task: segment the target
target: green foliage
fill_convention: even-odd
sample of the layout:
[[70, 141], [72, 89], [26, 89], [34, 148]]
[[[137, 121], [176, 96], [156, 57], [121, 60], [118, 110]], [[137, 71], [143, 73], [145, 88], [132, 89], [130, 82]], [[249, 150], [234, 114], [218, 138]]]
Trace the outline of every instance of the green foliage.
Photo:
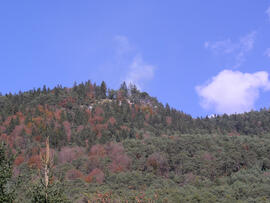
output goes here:
[[[45, 87], [15, 94], [8, 94], [0, 97], [0, 140], [6, 141], [12, 152], [20, 154], [13, 168], [13, 161], [3, 144], [1, 146], [1, 194], [6, 202], [44, 202], [47, 193], [49, 202], [63, 202], [67, 201], [76, 202], [88, 201], [145, 202], [270, 202], [269, 188], [270, 182], [270, 160], [269, 156], [270, 136], [270, 109], [263, 109], [242, 114], [224, 115], [217, 115], [213, 117], [193, 118], [189, 115], [170, 107], [162, 104], [145, 92], [141, 92], [133, 85], [122, 84], [119, 90], [107, 89], [106, 83], [102, 82], [100, 86], [88, 81], [80, 84], [76, 84], [71, 88], [65, 88], [60, 85], [52, 89]], [[37, 178], [41, 168], [40, 154], [44, 152], [44, 140], [50, 134], [51, 152], [54, 156], [55, 162], [53, 180], [46, 189], [43, 182]], [[22, 182], [18, 184], [15, 196], [11, 189], [11, 180], [18, 179], [22, 178]], [[28, 197], [25, 193], [26, 188], [32, 188]], [[63, 174], [63, 181], [58, 181]]]
[[8, 188], [8, 183], [9, 185], [12, 175], [12, 171], [13, 167], [12, 166], [13, 162], [13, 158], [8, 151], [5, 144], [2, 141], [0, 144], [0, 202], [12, 202], [14, 199], [14, 191], [9, 191], [12, 189]]
[[63, 189], [63, 185], [59, 182], [57, 181], [49, 184], [47, 188], [46, 188], [44, 183], [42, 179], [40, 179], [39, 183], [34, 184], [29, 195], [31, 198], [31, 202], [36, 203], [56, 203], [69, 202], [65, 196], [64, 193]]

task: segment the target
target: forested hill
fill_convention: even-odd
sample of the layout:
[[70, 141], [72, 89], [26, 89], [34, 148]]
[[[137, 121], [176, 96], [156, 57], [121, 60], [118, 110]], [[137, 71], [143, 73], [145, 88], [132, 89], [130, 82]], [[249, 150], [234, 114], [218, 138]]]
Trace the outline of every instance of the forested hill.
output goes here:
[[241, 114], [225, 115], [218, 115], [208, 118], [193, 118], [189, 115], [163, 104], [145, 92], [141, 92], [134, 86], [127, 87], [124, 82], [118, 90], [108, 89], [103, 81], [100, 86], [87, 81], [69, 88], [58, 86], [52, 89], [45, 87], [15, 94], [0, 95], [0, 140], [6, 143], [14, 157], [12, 181], [16, 186], [15, 201], [27, 202], [36, 197], [33, 188], [37, 188], [40, 175], [43, 165], [41, 155], [44, 151], [46, 137], [49, 137], [53, 165], [52, 176], [62, 184], [63, 194], [68, 202], [83, 202], [106, 199], [118, 201], [139, 202], [159, 201], [164, 202], [239, 202], [270, 201], [270, 159], [269, 155], [270, 147], [270, 110], [264, 109]]
[[[106, 123], [110, 118], [114, 118], [117, 125], [125, 125], [134, 129], [145, 129], [152, 132], [156, 135], [169, 131], [176, 131], [181, 133], [204, 134], [214, 133], [219, 134], [234, 133], [255, 135], [262, 135], [270, 132], [270, 109], [263, 109], [259, 111], [252, 111], [244, 114], [222, 115], [216, 115], [204, 118], [193, 118], [189, 115], [170, 107], [169, 105], [163, 106], [157, 99], [150, 96], [145, 92], [140, 92], [134, 85], [128, 88], [124, 82], [118, 90], [107, 89], [105, 81], [99, 86], [89, 81], [78, 85], [75, 84], [73, 88], [64, 88], [60, 86], [50, 89], [45, 86], [41, 89], [40, 88], [16, 94], [7, 94], [4, 96], [0, 96], [0, 124], [6, 123], [11, 123], [11, 127], [4, 125], [12, 130], [16, 121], [20, 115], [26, 118], [25, 123], [31, 123], [33, 118], [45, 119], [48, 122], [57, 121], [56, 114], [61, 116], [60, 122], [67, 121], [73, 124], [73, 127], [80, 125], [86, 126], [92, 123], [87, 121], [93, 116], [97, 109], [97, 114], [101, 114], [98, 110], [102, 111], [102, 119], [99, 123]], [[44, 111], [51, 113], [48, 119]]]

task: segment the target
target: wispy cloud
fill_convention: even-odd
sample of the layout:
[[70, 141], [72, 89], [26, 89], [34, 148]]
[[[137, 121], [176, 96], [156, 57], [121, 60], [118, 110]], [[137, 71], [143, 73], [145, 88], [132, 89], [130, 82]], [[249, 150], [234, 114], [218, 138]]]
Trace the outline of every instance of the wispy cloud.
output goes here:
[[249, 111], [254, 107], [255, 102], [258, 98], [261, 90], [270, 91], [270, 82], [268, 78], [268, 73], [264, 71], [252, 73], [243, 73], [239, 71], [223, 70], [218, 75], [213, 77], [207, 84], [196, 87], [196, 91], [201, 98], [201, 106], [206, 109], [213, 110], [217, 113], [226, 113], [230, 114], [235, 113], [240, 113], [244, 112]]
[[266, 11], [267, 16], [268, 14], [269, 21], [270, 19], [270, 5]]
[[114, 37], [114, 39], [117, 44], [116, 51], [117, 51], [117, 55], [122, 56], [130, 52], [133, 48], [129, 42], [128, 38], [126, 36], [118, 35]]
[[205, 48], [210, 50], [215, 54], [220, 54], [233, 55], [235, 60], [233, 67], [233, 68], [237, 68], [241, 66], [244, 63], [246, 56], [247, 53], [252, 50], [254, 45], [256, 33], [257, 32], [253, 31], [245, 36], [240, 38], [238, 42], [233, 42], [230, 38], [228, 39], [223, 40], [219, 41], [211, 42], [208, 41], [204, 43]]
[[270, 48], [266, 49], [266, 50], [264, 54], [266, 56], [270, 58]]
[[216, 54], [224, 53], [225, 54], [229, 54], [234, 52], [238, 47], [237, 47], [238, 45], [233, 43], [230, 38], [225, 40], [213, 42], [208, 42], [210, 41], [205, 42], [205, 48], [209, 49], [215, 53]]
[[130, 43], [127, 37], [125, 36], [117, 36], [116, 35], [115, 40], [117, 43], [117, 49], [116, 49], [118, 57], [119, 63], [120, 64], [126, 69], [122, 71], [125, 73], [122, 83], [124, 80], [128, 85], [130, 84], [134, 84], [136, 85], [138, 89], [143, 89], [148, 81], [152, 80], [154, 77], [154, 75], [156, 67], [145, 62], [142, 56], [142, 54], [137, 51], [136, 50]]
[[134, 84], [140, 89], [142, 89], [145, 84], [145, 82], [150, 80], [153, 79], [154, 75], [155, 67], [152, 65], [147, 64], [145, 63], [140, 55], [136, 56], [135, 56], [132, 62], [129, 66], [128, 68], [129, 70], [127, 75], [125, 79], [125, 82], [128, 84]]

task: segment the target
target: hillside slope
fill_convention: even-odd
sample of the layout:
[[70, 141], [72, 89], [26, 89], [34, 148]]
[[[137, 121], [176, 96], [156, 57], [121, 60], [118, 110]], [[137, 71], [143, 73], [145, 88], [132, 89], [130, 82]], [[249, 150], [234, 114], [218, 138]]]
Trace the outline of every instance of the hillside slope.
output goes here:
[[95, 199], [110, 199], [119, 202], [127, 201], [132, 202], [147, 202], [152, 201], [159, 202], [270, 202], [270, 196], [270, 111], [266, 109], [240, 114], [216, 116], [211, 118], [193, 118], [189, 115], [159, 103], [157, 99], [150, 96], [146, 92], [141, 92], [134, 86], [128, 87], [123, 83], [119, 90], [112, 90], [107, 88], [104, 82], [99, 86], [88, 81], [79, 85], [75, 84], [72, 88], [64, 88], [60, 86], [50, 89], [45, 87], [38, 89], [16, 94], [8, 94], [0, 97], [0, 140], [6, 142], [15, 156], [13, 172], [13, 179], [22, 181], [18, 184], [16, 201], [26, 202], [30, 200], [29, 195], [32, 185], [36, 183], [42, 169], [42, 160], [40, 154], [44, 153], [46, 137], [50, 136], [50, 144], [54, 178], [61, 181], [64, 185], [64, 193], [71, 202], [82, 202]]

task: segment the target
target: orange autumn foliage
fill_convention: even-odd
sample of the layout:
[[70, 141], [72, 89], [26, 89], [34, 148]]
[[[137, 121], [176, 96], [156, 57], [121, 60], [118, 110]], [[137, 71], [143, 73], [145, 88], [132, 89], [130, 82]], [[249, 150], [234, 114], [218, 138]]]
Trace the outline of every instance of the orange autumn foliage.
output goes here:
[[25, 127], [24, 125], [24, 129], [26, 133], [26, 134], [31, 135], [32, 133], [32, 123], [29, 122]]
[[130, 165], [131, 161], [129, 157], [125, 154], [124, 149], [125, 148], [121, 145], [123, 144], [115, 143], [111, 142], [108, 146], [107, 149], [107, 153], [110, 157], [112, 161], [112, 162], [109, 166], [109, 167], [111, 170], [111, 171], [116, 173], [124, 171], [128, 169]]
[[8, 116], [4, 122], [3, 124], [6, 126], [10, 126], [9, 125], [12, 119], [16, 119], [16, 116], [14, 115], [12, 116]]
[[105, 149], [102, 145], [98, 144], [97, 144], [93, 146], [92, 146], [90, 150], [90, 157], [104, 157], [107, 153]]
[[41, 164], [41, 159], [40, 155], [33, 155], [33, 157], [32, 155], [28, 161], [28, 165], [30, 168], [34, 168], [41, 169], [42, 163]]
[[47, 109], [45, 109], [45, 112], [44, 112], [47, 119], [50, 120], [53, 118], [54, 115], [55, 114]]
[[18, 111], [20, 112], [17, 112], [16, 114], [19, 119], [20, 124], [23, 124], [25, 120], [25, 117], [22, 112]]
[[88, 175], [84, 178], [85, 182], [89, 183], [92, 182], [93, 178], [92, 176]]
[[24, 162], [25, 158], [24, 158], [23, 154], [21, 154], [17, 156], [14, 161], [15, 166], [19, 166], [20, 165]]
[[0, 138], [0, 140], [6, 142], [7, 144], [8, 138], [7, 134], [3, 133]]
[[59, 105], [63, 107], [66, 107], [68, 103], [72, 103], [73, 104], [77, 101], [75, 99], [71, 97], [68, 97], [66, 98], [61, 101], [60, 101]]
[[44, 109], [42, 105], [38, 105], [37, 107], [40, 112], [43, 113], [44, 111]]
[[108, 119], [108, 123], [112, 124], [110, 125], [115, 125], [116, 121], [117, 120], [113, 117], [111, 117]]
[[59, 121], [61, 118], [61, 116], [62, 110], [58, 109], [54, 112], [54, 115], [55, 119]]
[[36, 117], [32, 119], [33, 121], [36, 125], [40, 125], [41, 124], [43, 119], [41, 118], [43, 117], [38, 116], [40, 117]]
[[145, 120], [148, 121], [149, 121], [150, 115], [148, 112], [146, 115], [145, 113]]
[[19, 125], [15, 126], [15, 127], [12, 133], [10, 133], [14, 136], [20, 136], [22, 132], [23, 128], [24, 130], [24, 125], [22, 124], [23, 125]]
[[38, 142], [40, 142], [42, 138], [39, 134], [38, 136], [34, 136], [34, 140]]
[[95, 180], [97, 183], [102, 184], [104, 180], [104, 176], [105, 176], [103, 172], [100, 169], [96, 168], [97, 169], [93, 169], [85, 178], [85, 182], [89, 183]]
[[33, 147], [31, 150], [32, 155], [37, 155], [39, 153], [40, 149], [37, 147]]

